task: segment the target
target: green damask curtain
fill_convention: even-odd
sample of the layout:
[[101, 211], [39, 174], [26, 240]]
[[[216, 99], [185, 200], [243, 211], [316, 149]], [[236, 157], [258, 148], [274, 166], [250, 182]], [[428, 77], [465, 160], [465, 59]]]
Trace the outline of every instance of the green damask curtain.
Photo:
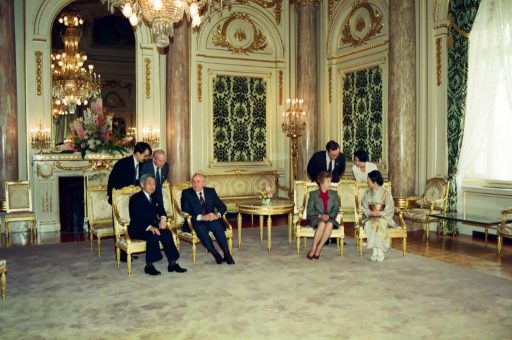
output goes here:
[[382, 75], [379, 66], [367, 69], [358, 71], [347, 74], [344, 80], [343, 91], [343, 152], [347, 159], [351, 159], [354, 152], [359, 149], [363, 149], [368, 153], [370, 160], [375, 161], [382, 159]]
[[221, 75], [214, 78], [213, 83], [213, 123], [214, 155], [218, 162], [252, 162], [263, 161], [267, 156], [267, 146], [266, 141], [267, 137], [266, 124], [266, 81], [262, 78], [257, 78]]
[[[468, 58], [468, 51], [469, 43], [468, 34], [471, 29], [478, 10], [480, 0], [451, 0], [449, 6], [449, 13], [452, 18], [452, 24], [450, 27], [449, 33], [453, 41], [453, 46], [448, 49], [448, 132], [447, 136], [448, 150], [448, 179], [450, 187], [448, 202], [448, 211], [456, 211], [457, 207], [457, 189], [456, 180], [457, 170], [463, 138], [466, 94], [467, 94]], [[449, 223], [447, 226], [450, 232], [455, 225]]]

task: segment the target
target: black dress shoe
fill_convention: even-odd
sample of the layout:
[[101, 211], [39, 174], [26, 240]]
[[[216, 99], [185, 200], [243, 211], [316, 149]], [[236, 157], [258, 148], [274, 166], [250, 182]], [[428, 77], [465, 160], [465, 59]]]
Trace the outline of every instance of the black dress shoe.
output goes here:
[[213, 249], [209, 251], [215, 259], [215, 260], [217, 264], [221, 264], [225, 261], [216, 249]]
[[235, 264], [235, 262], [232, 256], [229, 253], [224, 257], [224, 261], [229, 265]]
[[178, 263], [176, 263], [172, 265], [170, 263], [168, 266], [168, 272], [173, 272], [182, 273], [187, 272], [187, 270], [186, 268], [182, 268]]
[[156, 275], [160, 275], [161, 273], [160, 271], [156, 270], [157, 269], [153, 266], [145, 266], [144, 271], [147, 274], [155, 276]]

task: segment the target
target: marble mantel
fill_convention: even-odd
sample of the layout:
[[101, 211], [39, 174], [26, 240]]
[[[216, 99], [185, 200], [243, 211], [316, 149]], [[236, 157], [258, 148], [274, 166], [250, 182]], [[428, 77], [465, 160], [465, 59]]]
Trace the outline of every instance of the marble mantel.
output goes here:
[[59, 177], [84, 176], [84, 194], [87, 182], [97, 184], [106, 184], [112, 166], [124, 155], [98, 154], [87, 154], [83, 160], [80, 153], [56, 153], [54, 154], [35, 154], [32, 158], [32, 181], [33, 205], [36, 215], [38, 227], [38, 232], [49, 232], [60, 231], [61, 227], [60, 220], [59, 189]]

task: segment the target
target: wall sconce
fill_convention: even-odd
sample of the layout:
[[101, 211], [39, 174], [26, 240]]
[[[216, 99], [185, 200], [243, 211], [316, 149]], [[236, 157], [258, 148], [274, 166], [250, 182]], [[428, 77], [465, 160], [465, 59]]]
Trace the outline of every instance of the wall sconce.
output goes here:
[[51, 142], [50, 129], [48, 128], [43, 128], [43, 127], [42, 123], [39, 123], [38, 127], [30, 130], [31, 138], [31, 145], [33, 149], [40, 149], [39, 153], [41, 154], [45, 148], [46, 149], [47, 149], [51, 147]]
[[300, 137], [306, 126], [306, 113], [303, 109], [304, 99], [292, 99], [288, 98], [286, 102], [287, 110], [281, 114], [283, 118], [282, 125], [282, 129], [286, 136], [290, 138], [290, 150], [292, 163], [291, 182], [291, 187], [293, 187], [293, 182], [297, 176], [298, 148], [298, 137]]
[[152, 129], [147, 128], [143, 130], [143, 142], [145, 142], [149, 144], [152, 148], [157, 148], [160, 144], [160, 139], [159, 134], [160, 136], [160, 130], [151, 128]]

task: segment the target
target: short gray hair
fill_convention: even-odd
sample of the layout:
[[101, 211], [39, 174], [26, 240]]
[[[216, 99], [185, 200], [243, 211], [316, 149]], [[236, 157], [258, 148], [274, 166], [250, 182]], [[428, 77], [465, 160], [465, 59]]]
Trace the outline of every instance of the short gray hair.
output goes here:
[[192, 180], [194, 180], [194, 178], [198, 177], [202, 177], [203, 180], [206, 180], [206, 176], [204, 174], [200, 172], [196, 172], [192, 177]]
[[157, 155], [158, 154], [163, 154], [161, 155], [165, 156], [165, 152], [161, 149], [156, 149], [158, 150], [154, 150], [153, 155], [153, 157]]
[[147, 180], [149, 178], [155, 179], [155, 176], [149, 173], [145, 173], [142, 175], [141, 176], [139, 181], [142, 186]]

